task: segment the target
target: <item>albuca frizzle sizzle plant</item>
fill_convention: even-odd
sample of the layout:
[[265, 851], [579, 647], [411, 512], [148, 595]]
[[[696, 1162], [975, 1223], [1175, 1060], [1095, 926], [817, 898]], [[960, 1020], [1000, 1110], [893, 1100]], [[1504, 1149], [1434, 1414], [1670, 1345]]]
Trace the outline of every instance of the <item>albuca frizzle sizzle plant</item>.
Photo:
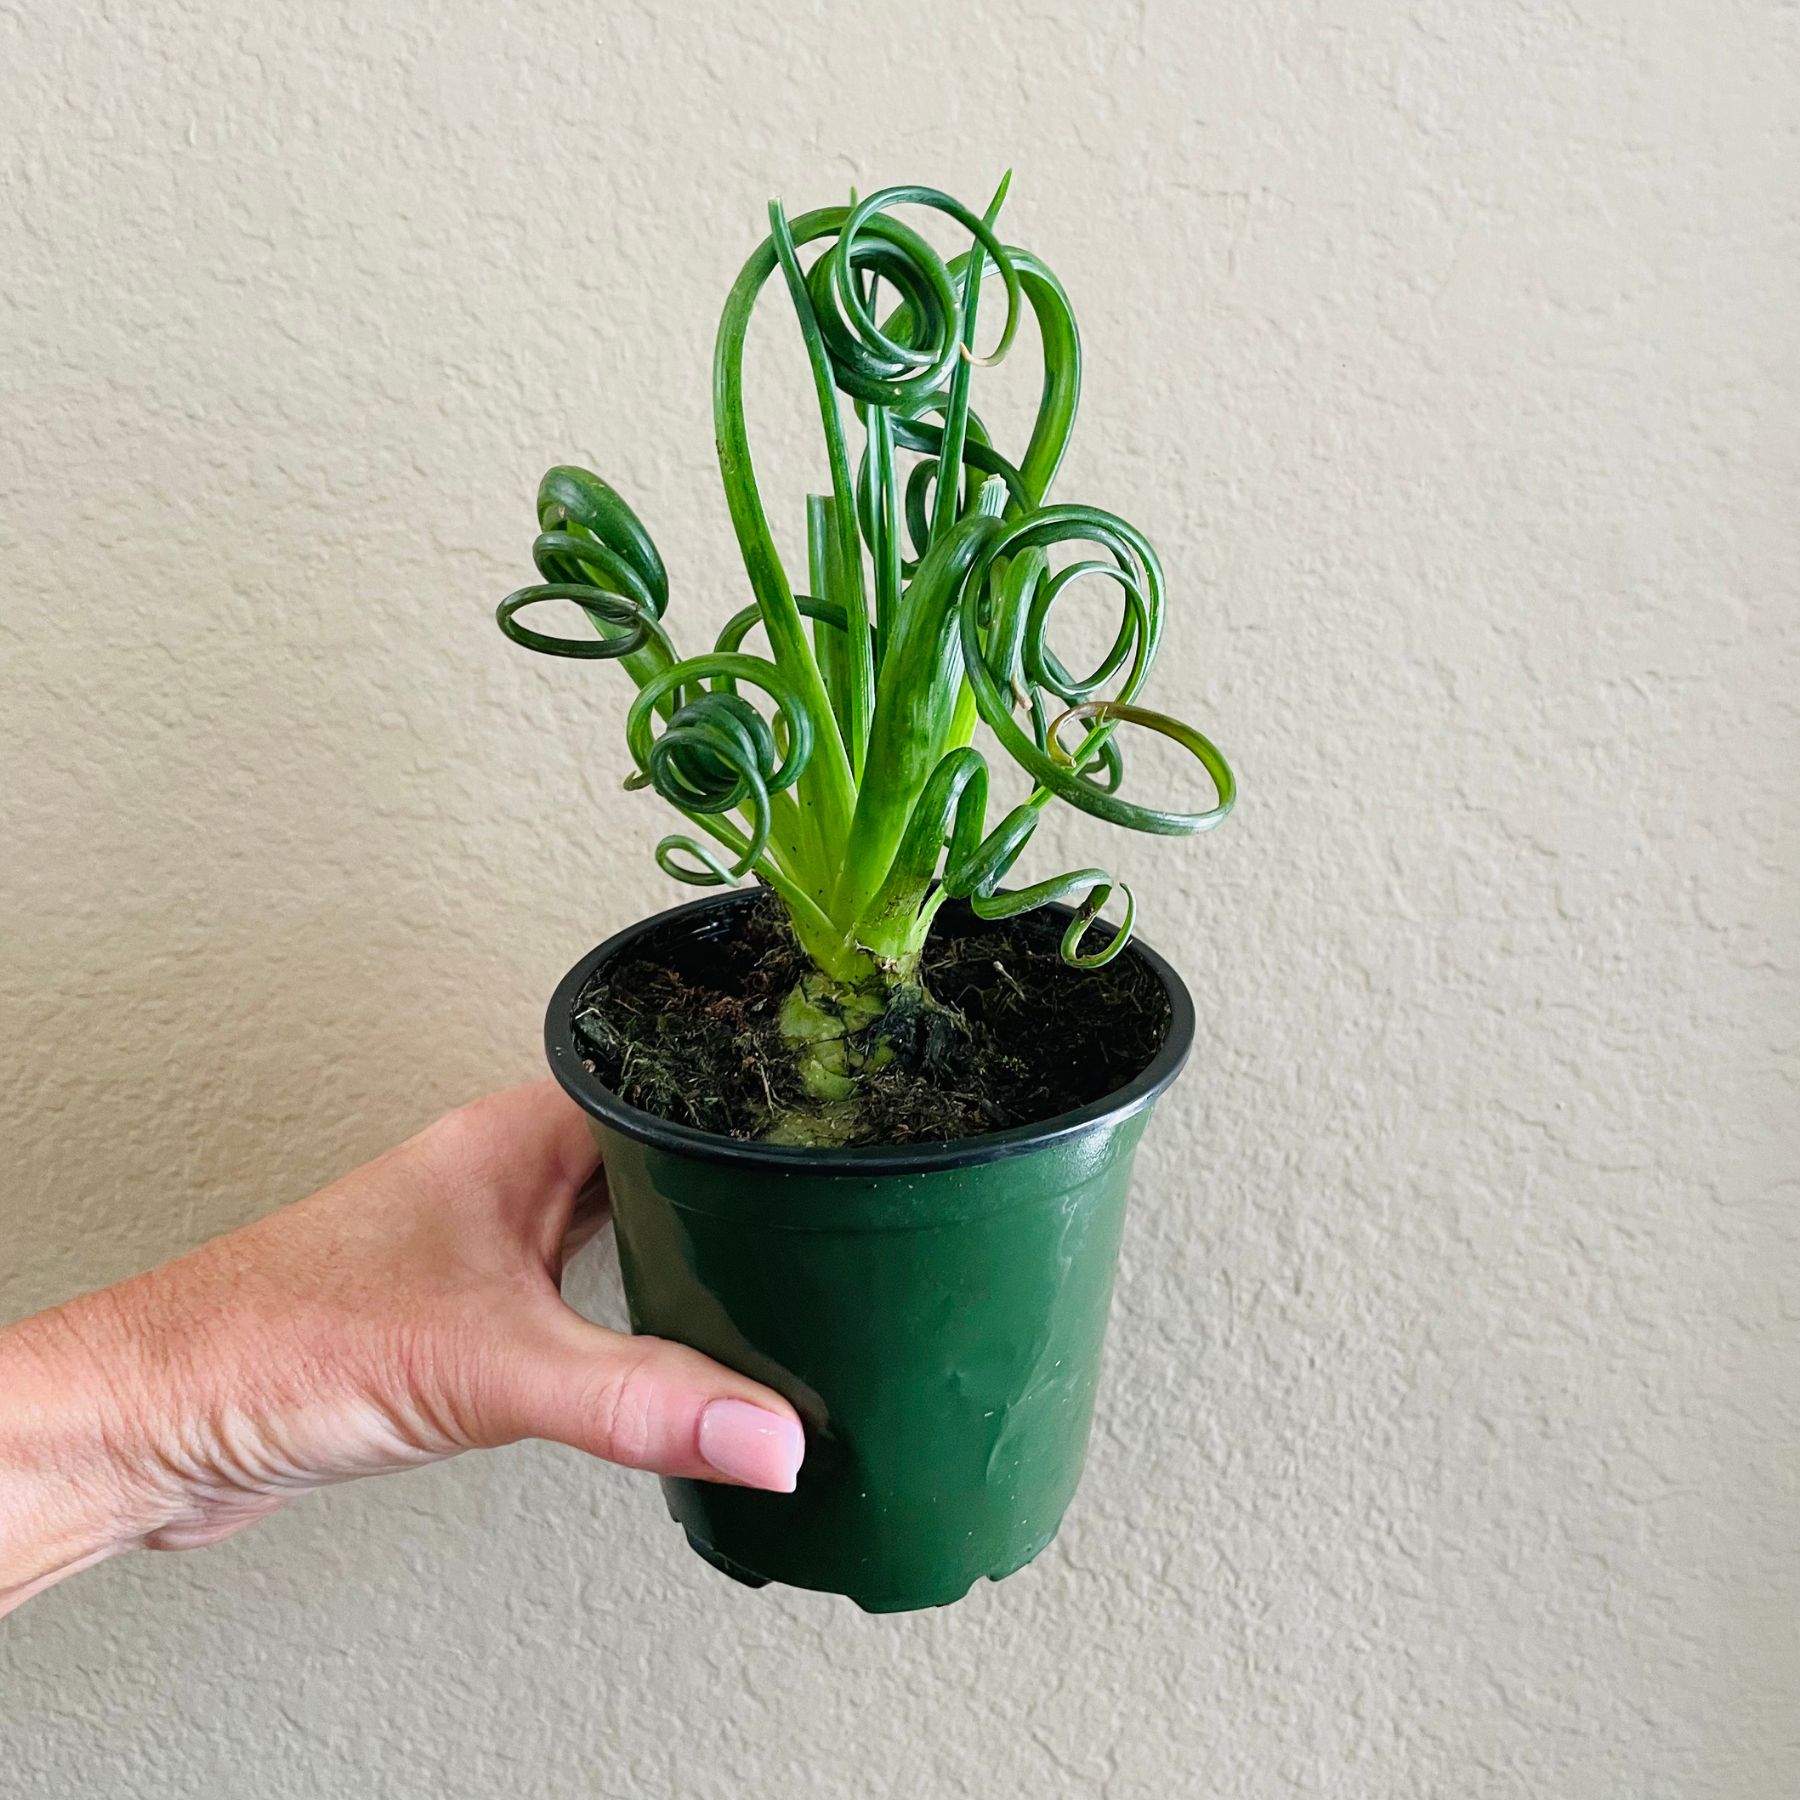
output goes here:
[[[704, 887], [756, 876], [779, 895], [814, 970], [787, 999], [780, 1016], [811, 1093], [846, 1100], [882, 1052], [870, 1027], [906, 994], [916, 1007], [919, 959], [936, 909], [946, 897], [966, 897], [978, 916], [996, 920], [1080, 896], [1061, 954], [1075, 966], [1100, 966], [1125, 948], [1136, 906], [1125, 888], [1123, 923], [1097, 951], [1082, 944], [1115, 884], [1101, 868], [1078, 869], [1014, 892], [997, 891], [1053, 799], [1128, 829], [1179, 836], [1209, 830], [1232, 809], [1235, 783], [1223, 757], [1197, 729], [1137, 705], [1163, 631], [1164, 578], [1152, 545], [1124, 519], [1088, 505], [1046, 503], [1074, 424], [1080, 383], [1080, 338], [1064, 288], [1040, 258], [994, 235], [1006, 181], [982, 218], [931, 187], [898, 186], [788, 220], [779, 201], [769, 206], [770, 234], [745, 265], [724, 307], [714, 357], [714, 421], [723, 484], [753, 597], [702, 655], [681, 658], [663, 624], [669, 586], [661, 557], [635, 513], [608, 484], [579, 467], [553, 467], [540, 482], [534, 560], [542, 579], [501, 602], [497, 622], [511, 640], [551, 655], [618, 659], [640, 688], [626, 725], [636, 787], [650, 785], [713, 842], [673, 834], [655, 852], [668, 875]], [[772, 542], [750, 454], [741, 387], [745, 336], [760, 290], [782, 271], [815, 381], [832, 491], [808, 498], [808, 592], [796, 592]], [[973, 372], [1004, 357], [1029, 304], [1043, 345], [1043, 388], [1031, 437], [1016, 464], [998, 451], [969, 402]], [[1161, 811], [1121, 798], [1120, 726], [1146, 727], [1185, 747], [1211, 776], [1217, 804], [1205, 812]], [[1111, 647], [1085, 678], [1070, 673], [1046, 639], [1056, 600], [1083, 577], [1112, 582], [1123, 613]], [[987, 831], [988, 767], [970, 741], [978, 718], [1036, 784], [1029, 797]], [[904, 205], [938, 210], [971, 235], [971, 248], [947, 263], [893, 211]], [[574, 601], [597, 637], [559, 638], [527, 628], [519, 614], [542, 600]], [[986, 273], [1003, 283], [1007, 315], [994, 353], [975, 355], [977, 307]], [[863, 439], [852, 469], [840, 396], [850, 399]], [[1078, 559], [1053, 570], [1049, 552], [1062, 545], [1086, 547]], [[766, 658], [743, 648], [758, 626], [769, 643]], [[892, 311], [876, 321], [879, 284], [893, 291]], [[767, 697], [769, 719], [743, 690]], [[920, 457], [903, 480], [902, 452]], [[801, 250], [825, 244], [808, 268]]]

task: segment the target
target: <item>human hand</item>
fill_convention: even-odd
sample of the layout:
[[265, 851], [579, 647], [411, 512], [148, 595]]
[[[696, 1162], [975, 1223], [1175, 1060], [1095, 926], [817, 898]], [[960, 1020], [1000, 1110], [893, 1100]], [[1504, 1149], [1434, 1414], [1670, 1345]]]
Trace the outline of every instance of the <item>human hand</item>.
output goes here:
[[792, 1492], [804, 1445], [798, 1417], [782, 1397], [680, 1345], [610, 1332], [579, 1317], [559, 1296], [563, 1264], [605, 1221], [605, 1186], [583, 1115], [550, 1081], [479, 1099], [315, 1195], [154, 1271], [0, 1330], [0, 1613], [65, 1575], [125, 1548], [198, 1548], [244, 1528], [308, 1489], [540, 1436], [633, 1468]]

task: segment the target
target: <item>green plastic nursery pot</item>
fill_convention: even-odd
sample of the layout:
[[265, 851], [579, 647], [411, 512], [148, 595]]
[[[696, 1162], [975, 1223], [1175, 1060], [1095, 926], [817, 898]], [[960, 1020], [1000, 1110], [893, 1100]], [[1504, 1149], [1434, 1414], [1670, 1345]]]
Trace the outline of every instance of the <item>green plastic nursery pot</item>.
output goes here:
[[1184, 983], [1162, 959], [1138, 943], [1129, 948], [1163, 983], [1172, 1015], [1160, 1053], [1131, 1083], [1092, 1105], [1035, 1125], [945, 1143], [825, 1150], [748, 1143], [674, 1124], [622, 1103], [588, 1067], [572, 1025], [578, 999], [595, 971], [657, 930], [660, 948], [730, 935], [755, 894], [733, 890], [647, 919], [599, 946], [572, 969], [552, 999], [545, 1032], [550, 1065], [561, 1085], [587, 1112], [605, 1161], [633, 1330], [683, 1342], [786, 1395], [806, 1423], [807, 1449], [795, 1494], [781, 1495], [689, 1480], [664, 1480], [668, 1508], [702, 1558], [750, 1586], [774, 1581], [846, 1595], [871, 1612], [910, 1610], [954, 1603], [982, 1575], [997, 1580], [1024, 1566], [1053, 1539], [1082, 1474], [1134, 1152], [1156, 1099], [1177, 1075], [1193, 1041], [1194, 1012]]

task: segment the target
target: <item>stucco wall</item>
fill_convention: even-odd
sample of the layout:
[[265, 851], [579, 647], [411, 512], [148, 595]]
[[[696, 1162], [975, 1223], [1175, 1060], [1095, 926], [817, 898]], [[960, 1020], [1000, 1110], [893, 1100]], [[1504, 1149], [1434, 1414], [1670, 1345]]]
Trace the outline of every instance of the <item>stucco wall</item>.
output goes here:
[[[744, 599], [713, 465], [708, 358], [717, 309], [775, 194], [800, 207], [907, 178], [981, 199], [1010, 165], [1009, 229], [1065, 277], [1089, 347], [1084, 417], [1059, 493], [1122, 510], [1162, 547], [1176, 600], [1154, 694], [1216, 735], [1243, 778], [1240, 814], [1200, 844], [1113, 840], [1075, 823], [1033, 854], [1112, 860], [1200, 999], [1201, 1051], [1145, 1147], [1087, 1480], [1059, 1542], [1029, 1571], [942, 1614], [870, 1620], [833, 1598], [732, 1587], [688, 1555], [649, 1482], [538, 1445], [314, 1498], [215, 1552], [116, 1561], [0, 1625], [0, 1787], [11, 1796], [1231, 1796], [1774, 1796], [1795, 1784], [1796, 643], [1796, 52], [1792, 9], [1754, 5], [1146, 5], [242, 7], [0, 8], [0, 653], [5, 669], [0, 1318], [128, 1273], [307, 1191], [460, 1099], [535, 1071], [542, 999], [599, 935], [682, 896], [653, 872], [658, 803], [621, 793], [623, 678], [509, 650], [490, 609], [525, 573], [533, 483], [551, 460], [590, 461], [638, 503], [675, 571], [674, 625], [695, 643]], [[580, 1271], [584, 1305], [621, 1314], [605, 1249]], [[769, 399], [770, 466], [806, 423], [792, 397]]]

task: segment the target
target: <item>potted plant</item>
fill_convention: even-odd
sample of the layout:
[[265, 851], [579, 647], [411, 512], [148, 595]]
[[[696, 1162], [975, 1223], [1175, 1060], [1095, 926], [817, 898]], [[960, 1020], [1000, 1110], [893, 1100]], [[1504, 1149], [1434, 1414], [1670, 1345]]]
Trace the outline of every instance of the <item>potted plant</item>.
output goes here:
[[[808, 1452], [793, 1496], [670, 1480], [668, 1506], [700, 1554], [735, 1578], [843, 1592], [871, 1611], [944, 1604], [1027, 1563], [1053, 1537], [1081, 1473], [1133, 1151], [1154, 1101], [1180, 1069], [1194, 1031], [1186, 988], [1164, 961], [1131, 940], [1136, 904], [1125, 889], [1119, 926], [1096, 923], [1116, 884], [1098, 867], [1002, 889], [1047, 807], [1059, 801], [1129, 830], [1193, 835], [1222, 821], [1235, 798], [1227, 763], [1199, 731], [1138, 704], [1163, 629], [1164, 575], [1147, 539], [1111, 512], [1046, 499], [1077, 415], [1081, 347], [1065, 290], [1042, 260], [995, 235], [1005, 181], [983, 217], [930, 187], [895, 187], [788, 220], [780, 204], [728, 297], [716, 342], [714, 404], [721, 477], [753, 597], [702, 655], [680, 656], [664, 623], [670, 588], [660, 555], [631, 507], [594, 474], [553, 467], [538, 489], [537, 582], [499, 604], [505, 635], [537, 652], [618, 660], [639, 688], [627, 720], [633, 788], [652, 786], [693, 828], [662, 839], [656, 860], [676, 880], [721, 891], [614, 936], [576, 964], [551, 1000], [545, 1036], [552, 1070], [589, 1115], [606, 1163], [633, 1328], [685, 1342], [788, 1394], [807, 1424]], [[830, 492], [808, 499], [806, 591], [795, 588], [770, 537], [745, 427], [741, 362], [753, 306], [781, 272], [816, 384]], [[969, 403], [974, 374], [1004, 357], [1029, 306], [1043, 351], [1042, 399], [1022, 456], [1003, 456]], [[1155, 731], [1192, 753], [1212, 779], [1216, 803], [1204, 812], [1161, 811], [1121, 797], [1124, 726]], [[1112, 646], [1085, 677], [1070, 673], [1046, 637], [1055, 602], [1079, 580], [1110, 582], [1122, 606]], [[979, 721], [1032, 783], [1028, 796], [988, 828], [989, 766], [971, 741]], [[931, 208], [968, 234], [969, 249], [947, 263], [898, 212]], [[594, 635], [547, 636], [519, 616], [548, 599], [575, 603]], [[996, 349], [976, 354], [977, 307], [986, 275], [1005, 292]], [[853, 466], [844, 402], [861, 439]]]

